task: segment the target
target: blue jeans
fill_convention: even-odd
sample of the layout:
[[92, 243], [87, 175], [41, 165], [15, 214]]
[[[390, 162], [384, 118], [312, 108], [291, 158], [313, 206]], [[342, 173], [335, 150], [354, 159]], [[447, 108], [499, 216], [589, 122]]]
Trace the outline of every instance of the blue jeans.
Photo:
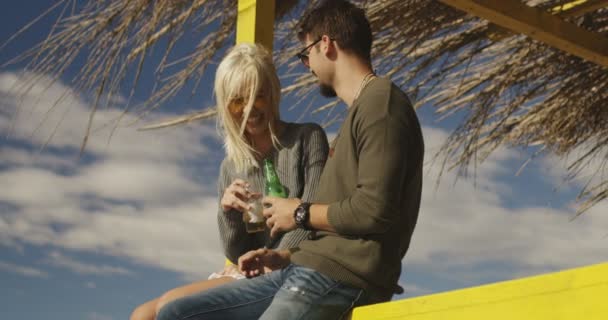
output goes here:
[[157, 316], [157, 320], [248, 319], [265, 319], [269, 320], [280, 319], [343, 319], [352, 308], [367, 303], [367, 298], [364, 290], [345, 285], [311, 269], [291, 264], [283, 269], [251, 279], [244, 279], [173, 301], [162, 308]]

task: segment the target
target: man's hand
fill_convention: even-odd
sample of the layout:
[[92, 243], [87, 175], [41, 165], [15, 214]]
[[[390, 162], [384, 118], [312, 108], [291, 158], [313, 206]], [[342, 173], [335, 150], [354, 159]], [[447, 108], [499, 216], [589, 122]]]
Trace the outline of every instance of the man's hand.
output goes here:
[[240, 272], [248, 278], [259, 276], [265, 272], [264, 268], [275, 270], [283, 268], [290, 263], [290, 252], [286, 250], [279, 251], [262, 248], [257, 250], [250, 251], [241, 256], [238, 260], [238, 265]]
[[270, 236], [273, 238], [282, 232], [287, 232], [297, 228], [294, 217], [295, 210], [302, 202], [300, 199], [294, 198], [287, 199], [274, 197], [266, 197], [262, 200], [265, 208], [263, 214], [266, 219], [266, 224], [271, 231]]

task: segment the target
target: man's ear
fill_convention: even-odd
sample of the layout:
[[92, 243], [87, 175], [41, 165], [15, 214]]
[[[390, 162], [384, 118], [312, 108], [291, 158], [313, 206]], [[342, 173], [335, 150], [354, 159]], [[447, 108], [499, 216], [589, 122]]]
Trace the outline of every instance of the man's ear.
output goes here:
[[322, 36], [322, 41], [321, 48], [320, 48], [324, 54], [325, 55], [329, 58], [333, 60], [337, 55], [336, 46], [336, 42], [332, 40], [329, 36], [325, 35]]

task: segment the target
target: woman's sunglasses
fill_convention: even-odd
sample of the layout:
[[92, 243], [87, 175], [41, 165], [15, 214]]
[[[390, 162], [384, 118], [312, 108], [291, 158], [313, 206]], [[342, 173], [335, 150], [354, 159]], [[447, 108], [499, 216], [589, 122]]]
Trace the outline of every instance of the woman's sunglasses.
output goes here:
[[[228, 105], [228, 109], [230, 113], [234, 114], [238, 114], [242, 113], [248, 101], [247, 101], [243, 98], [234, 98], [236, 99], [232, 99]], [[266, 105], [266, 101], [264, 97], [262, 96], [258, 96], [255, 101], [254, 103], [254, 107], [259, 108], [264, 107], [262, 106]]]

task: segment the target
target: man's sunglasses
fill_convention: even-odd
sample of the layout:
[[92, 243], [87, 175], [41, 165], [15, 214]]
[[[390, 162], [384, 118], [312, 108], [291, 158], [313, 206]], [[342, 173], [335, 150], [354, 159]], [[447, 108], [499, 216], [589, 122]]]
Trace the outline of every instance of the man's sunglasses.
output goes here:
[[311, 48], [322, 40], [322, 38], [319, 38], [319, 39], [315, 41], [303, 49], [298, 53], [297, 52], [296, 57], [300, 59], [303, 64], [307, 67], [309, 67], [309, 53], [310, 48]]

